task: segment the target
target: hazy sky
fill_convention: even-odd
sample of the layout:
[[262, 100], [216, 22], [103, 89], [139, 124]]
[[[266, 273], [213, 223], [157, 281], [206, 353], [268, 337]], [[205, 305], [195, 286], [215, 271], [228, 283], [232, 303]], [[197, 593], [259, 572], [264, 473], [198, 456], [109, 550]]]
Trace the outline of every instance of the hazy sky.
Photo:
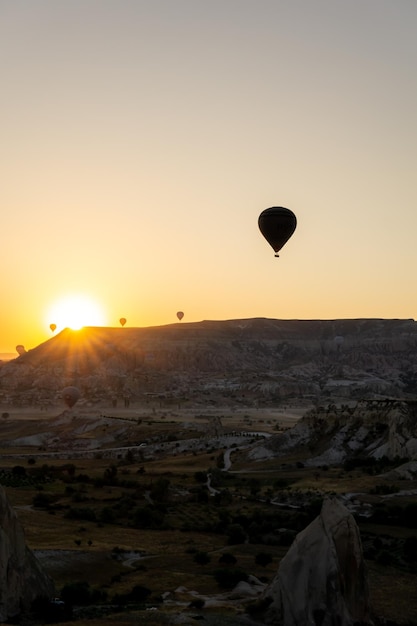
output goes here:
[[[17, 343], [32, 348], [51, 337], [51, 308], [65, 298], [81, 293], [99, 306], [103, 325], [118, 325], [119, 317], [126, 317], [128, 327], [176, 323], [176, 312], [183, 309], [186, 321], [256, 317], [290, 318], [417, 317], [417, 214], [417, 1], [405, 0], [0, 0], [0, 66], [1, 260], [0, 351], [13, 351]], [[287, 206], [297, 214], [298, 228], [277, 259], [257, 228], [258, 213], [272, 205]]]

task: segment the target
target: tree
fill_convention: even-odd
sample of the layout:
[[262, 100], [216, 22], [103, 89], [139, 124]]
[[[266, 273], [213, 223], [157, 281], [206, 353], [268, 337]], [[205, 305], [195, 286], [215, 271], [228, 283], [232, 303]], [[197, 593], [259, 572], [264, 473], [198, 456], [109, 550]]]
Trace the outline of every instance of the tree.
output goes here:
[[246, 539], [246, 534], [243, 528], [240, 524], [231, 524], [227, 530], [228, 540], [228, 544], [231, 545], [244, 543]]
[[235, 565], [237, 561], [236, 557], [232, 554], [228, 552], [222, 554], [218, 560], [219, 564], [230, 566], [231, 565]]
[[168, 497], [170, 483], [169, 479], [164, 478], [160, 477], [154, 484], [152, 488], [150, 493], [152, 500], [160, 502], [164, 502]]
[[265, 552], [259, 552], [255, 557], [255, 563], [262, 566], [263, 567], [265, 567], [272, 562], [272, 557], [269, 553]]
[[248, 575], [242, 570], [238, 568], [222, 568], [215, 571], [213, 575], [218, 585], [223, 588], [230, 589], [236, 586], [237, 583], [241, 581], [247, 581]]
[[194, 562], [195, 562], [201, 565], [205, 565], [209, 563], [211, 559], [207, 552], [203, 551], [197, 551], [194, 556], [193, 558]]

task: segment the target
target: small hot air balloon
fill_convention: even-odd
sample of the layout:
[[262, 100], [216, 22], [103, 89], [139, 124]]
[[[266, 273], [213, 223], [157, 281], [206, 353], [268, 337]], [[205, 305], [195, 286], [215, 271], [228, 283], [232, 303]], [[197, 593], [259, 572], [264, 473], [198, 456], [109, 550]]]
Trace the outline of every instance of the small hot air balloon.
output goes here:
[[181, 321], [182, 320], [184, 316], [184, 312], [180, 311], [178, 311], [176, 315], [179, 321]]
[[279, 256], [278, 252], [284, 245], [292, 235], [295, 230], [297, 223], [296, 215], [289, 209], [282, 207], [272, 207], [264, 210], [259, 216], [258, 225], [262, 234], [274, 250], [276, 258]]
[[16, 346], [16, 350], [19, 355], [20, 356], [26, 353], [27, 352], [23, 345], [20, 344]]
[[62, 397], [65, 403], [69, 408], [73, 407], [80, 397], [80, 392], [78, 388], [74, 386], [68, 386], [62, 390]]
[[50, 329], [53, 333], [56, 329], [56, 324], [52, 323], [51, 325], [50, 323]]
[[122, 317], [119, 321], [122, 327], [125, 325], [127, 320], [125, 319], [127, 318]]

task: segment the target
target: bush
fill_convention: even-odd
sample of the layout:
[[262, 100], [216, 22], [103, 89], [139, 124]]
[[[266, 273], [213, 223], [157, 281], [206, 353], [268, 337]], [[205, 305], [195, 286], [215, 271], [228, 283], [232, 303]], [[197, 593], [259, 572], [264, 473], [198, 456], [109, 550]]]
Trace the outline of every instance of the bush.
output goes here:
[[272, 557], [269, 553], [265, 552], [259, 552], [255, 557], [255, 563], [262, 566], [263, 567], [265, 567], [272, 562]]
[[232, 524], [227, 528], [228, 542], [229, 545], [241, 544], [245, 542], [246, 538], [246, 534], [243, 528], [240, 524]]
[[217, 583], [221, 588], [230, 589], [236, 586], [237, 583], [241, 581], [248, 581], [248, 575], [244, 571], [239, 568], [223, 568], [215, 570], [213, 574], [215, 579]]
[[207, 480], [207, 475], [205, 472], [201, 471], [197, 471], [194, 475], [194, 479], [199, 483], [205, 483]]
[[12, 467], [12, 474], [15, 476], [22, 477], [26, 476], [26, 471], [25, 467], [19, 465]]
[[412, 536], [405, 539], [403, 549], [404, 557], [407, 562], [412, 563], [417, 562], [417, 536]]
[[77, 582], [65, 584], [61, 592], [61, 597], [64, 602], [70, 606], [77, 605], [87, 605], [96, 602], [105, 600], [107, 596], [106, 592], [92, 589], [87, 581], [78, 581]]
[[123, 594], [116, 594], [113, 599], [114, 602], [119, 605], [123, 605], [129, 603], [141, 603], [145, 602], [151, 593], [151, 591], [149, 588], [139, 585], [135, 585], [130, 592]]
[[69, 519], [77, 519], [91, 521], [96, 521], [96, 515], [94, 509], [88, 507], [84, 507], [74, 508], [70, 507], [68, 511], [66, 512], [65, 517]]
[[205, 565], [209, 563], [211, 559], [207, 552], [201, 551], [199, 551], [195, 553], [193, 558], [194, 562], [195, 562], [201, 565]]
[[236, 557], [232, 554], [227, 552], [222, 554], [218, 560], [219, 564], [230, 566], [231, 565], [235, 565], [237, 561]]
[[135, 509], [133, 515], [133, 524], [135, 528], [159, 528], [162, 526], [165, 516], [163, 512], [159, 509], [148, 506], [140, 506]]
[[38, 508], [49, 509], [51, 505], [54, 501], [54, 497], [53, 495], [42, 492], [41, 493], [37, 493], [33, 498], [32, 503], [35, 508]]

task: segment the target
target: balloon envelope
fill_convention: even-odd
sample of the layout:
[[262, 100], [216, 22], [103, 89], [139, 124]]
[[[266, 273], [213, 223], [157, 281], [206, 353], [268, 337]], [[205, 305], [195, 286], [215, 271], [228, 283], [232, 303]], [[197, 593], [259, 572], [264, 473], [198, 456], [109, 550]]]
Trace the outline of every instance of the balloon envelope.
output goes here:
[[296, 215], [289, 209], [282, 207], [271, 207], [266, 209], [259, 215], [258, 224], [260, 230], [262, 234], [274, 250], [275, 256], [279, 256], [278, 253], [292, 235], [295, 230], [297, 223]]
[[127, 318], [122, 317], [119, 321], [122, 327], [125, 325], [127, 320], [125, 319]]
[[78, 388], [73, 386], [65, 387], [62, 391], [62, 397], [65, 403], [70, 408], [72, 408], [80, 397], [80, 392]]
[[19, 355], [22, 355], [26, 353], [27, 352], [23, 345], [20, 344], [16, 346], [16, 350]]
[[53, 333], [54, 332], [56, 328], [56, 324], [52, 324], [54, 323], [50, 324], [50, 329]]
[[184, 312], [180, 311], [178, 311], [176, 315], [180, 322], [182, 320], [184, 316]]

